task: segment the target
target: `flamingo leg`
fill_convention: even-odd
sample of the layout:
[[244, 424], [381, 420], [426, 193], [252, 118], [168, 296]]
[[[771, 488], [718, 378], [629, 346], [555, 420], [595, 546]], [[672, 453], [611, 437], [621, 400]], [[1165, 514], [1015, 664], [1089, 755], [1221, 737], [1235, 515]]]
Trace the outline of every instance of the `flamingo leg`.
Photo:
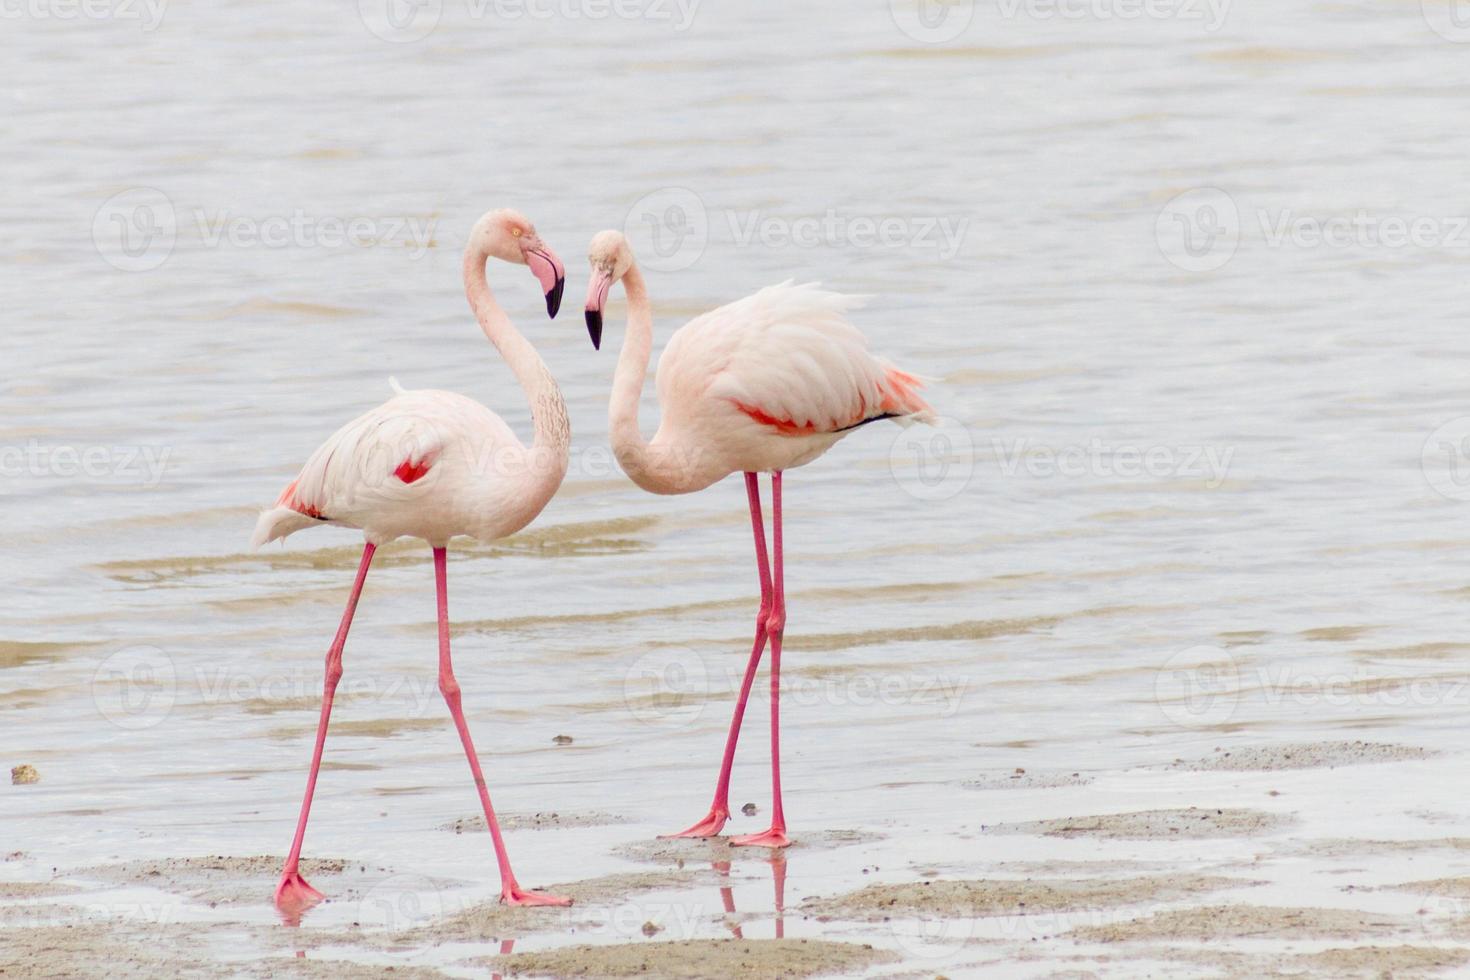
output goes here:
[[461, 689], [452, 671], [447, 600], [447, 556], [445, 548], [435, 548], [433, 552], [437, 593], [440, 662], [439, 671], [439, 687], [450, 711], [462, 742], [485, 815], [496, 853], [502, 884], [502, 903], [515, 906], [570, 906], [572, 899], [537, 893], [520, 888], [512, 870], [480, 765], [462, 709]]
[[786, 871], [786, 860], [781, 851], [776, 851], [772, 862], [773, 880], [775, 895], [775, 935], [778, 940], [784, 938], [784, 902]]
[[755, 638], [728, 733], [713, 802], [708, 814], [698, 822], [685, 830], [665, 837], [680, 838], [686, 837], [703, 838], [718, 835], [729, 817], [729, 786], [737, 744], [746, 706], [760, 661], [768, 639], [767, 623], [773, 608], [773, 590], [768, 558], [757, 473], [747, 472], [745, 476], [753, 530], [761, 592], [761, 602], [757, 617]]
[[293, 842], [274, 895], [275, 905], [287, 911], [299, 910], [322, 900], [325, 896], [306, 882], [299, 872], [299, 860], [324, 747], [335, 690], [343, 672], [342, 656], [348, 634], [376, 548], [375, 544], [367, 543], [365, 547], [352, 590], [337, 633], [327, 654], [322, 701], [313, 757]]
[[731, 861], [712, 862], [712, 867], [721, 878], [720, 894], [724, 911], [726, 915], [726, 925], [736, 939], [744, 939], [741, 924], [731, 920], [737, 911], [729, 878], [731, 867]]
[[782, 472], [776, 471], [772, 475], [773, 517], [773, 585], [772, 589], [773, 607], [766, 624], [771, 646], [771, 735], [773, 804], [771, 828], [761, 833], [733, 838], [730, 842], [733, 846], [756, 846], [779, 848], [789, 846], [783, 809], [780, 772], [779, 708], [780, 700], [780, 656], [786, 616], [784, 593], [784, 569], [782, 519]]

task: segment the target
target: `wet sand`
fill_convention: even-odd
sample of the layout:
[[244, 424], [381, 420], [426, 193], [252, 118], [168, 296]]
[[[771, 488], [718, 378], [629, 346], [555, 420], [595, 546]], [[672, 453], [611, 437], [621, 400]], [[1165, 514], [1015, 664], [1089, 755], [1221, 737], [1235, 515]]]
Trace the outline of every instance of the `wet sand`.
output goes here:
[[1208, 839], [1260, 835], [1291, 824], [1290, 816], [1249, 809], [1188, 807], [1181, 809], [1145, 811], [992, 825], [986, 829], [993, 834], [1041, 834], [1054, 837], [1121, 840]]
[[[885, 977], [1025, 973], [1027, 963], [1080, 972], [1215, 969], [1229, 976], [1444, 976], [1470, 962], [1470, 875], [1414, 875], [1418, 855], [1470, 852], [1470, 836], [1408, 839], [1299, 838], [1300, 821], [1292, 810], [1185, 806], [987, 823], [976, 839], [1014, 842], [979, 858], [880, 863], [901, 828], [812, 831], [782, 855], [731, 847], [728, 840], [660, 840], [643, 836], [637, 819], [598, 809], [507, 813], [509, 839], [519, 843], [577, 833], [612, 838], [606, 853], [632, 869], [538, 885], [576, 900], [572, 909], [506, 908], [485, 885], [485, 867], [473, 869], [472, 880], [337, 858], [305, 859], [302, 872], [330, 898], [301, 917], [279, 918], [267, 904], [281, 861], [273, 855], [149, 859], [77, 867], [41, 880], [0, 881], [0, 923], [11, 927], [0, 970], [56, 978], [105, 969], [121, 977], [209, 970], [223, 949], [243, 941], [258, 952], [233, 968], [241, 976], [443, 977], [469, 968], [527, 977], [757, 978], [838, 975]], [[1430, 757], [1413, 747], [1354, 742], [1241, 744], [1157, 768], [1212, 777], [1389, 766]], [[955, 780], [955, 793], [1086, 803], [1092, 777], [1009, 779]], [[1331, 884], [1313, 891], [1317, 903], [1283, 903], [1277, 862], [1305, 859]], [[822, 864], [853, 868], [862, 885], [844, 890], [789, 889], [788, 871]], [[486, 843], [482, 821], [466, 816], [428, 831]], [[28, 854], [16, 852], [0, 866], [30, 866]]]
[[545, 953], [524, 953], [495, 958], [488, 964], [513, 976], [592, 977], [596, 978], [647, 977], [651, 980], [705, 980], [712, 977], [804, 977], [842, 973], [850, 975], [864, 968], [898, 959], [894, 954], [865, 945], [801, 939], [759, 940], [726, 940], [663, 942], [608, 947], [578, 946]]

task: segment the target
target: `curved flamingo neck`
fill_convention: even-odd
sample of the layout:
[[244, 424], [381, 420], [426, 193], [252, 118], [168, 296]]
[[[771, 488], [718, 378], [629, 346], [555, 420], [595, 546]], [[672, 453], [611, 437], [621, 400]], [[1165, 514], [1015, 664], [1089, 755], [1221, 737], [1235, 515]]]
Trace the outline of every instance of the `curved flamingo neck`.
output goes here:
[[516, 329], [495, 298], [488, 284], [485, 268], [489, 256], [470, 247], [465, 253], [463, 270], [467, 298], [482, 330], [507, 363], [527, 397], [533, 419], [534, 440], [530, 450], [534, 457], [530, 478], [536, 485], [526, 489], [544, 504], [559, 486], [567, 468], [570, 442], [570, 426], [566, 405], [559, 387], [532, 344]]
[[671, 474], [664, 473], [661, 461], [641, 434], [638, 418], [640, 401], [652, 348], [652, 313], [644, 279], [635, 261], [622, 278], [627, 305], [626, 329], [615, 373], [609, 407], [609, 435], [614, 454], [625, 473], [641, 488], [657, 493], [677, 492], [672, 487]]

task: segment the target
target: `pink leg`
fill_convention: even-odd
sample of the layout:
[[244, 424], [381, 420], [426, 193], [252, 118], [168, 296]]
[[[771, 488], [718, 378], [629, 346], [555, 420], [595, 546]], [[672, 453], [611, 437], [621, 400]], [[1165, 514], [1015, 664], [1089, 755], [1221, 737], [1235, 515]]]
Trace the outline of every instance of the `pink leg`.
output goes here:
[[[515, 939], [509, 939], [507, 940], [502, 940], [499, 950], [500, 956], [509, 955], [514, 952]], [[503, 980], [502, 975], [498, 972], [492, 974], [491, 980]]]
[[780, 851], [776, 851], [772, 861], [773, 879], [775, 894], [775, 934], [778, 939], [784, 938], [784, 895], [786, 872], [786, 860]]
[[541, 906], [546, 905], [567, 906], [572, 904], [571, 899], [541, 894], [521, 889], [511, 868], [496, 817], [492, 807], [483, 775], [462, 710], [460, 688], [452, 671], [447, 602], [447, 556], [444, 548], [435, 548], [433, 553], [437, 588], [440, 660], [439, 685], [458, 730], [480, 798], [495, 849], [502, 883], [502, 902], [509, 905]]
[[298, 870], [301, 850], [324, 747], [335, 690], [342, 674], [341, 660], [347, 637], [376, 548], [369, 542], [365, 547], [353, 588], [335, 638], [327, 654], [322, 701], [314, 752], [294, 839], [274, 896], [275, 905], [286, 910], [299, 910], [321, 900], [325, 896], [305, 881]]
[[786, 616], [784, 597], [784, 566], [782, 532], [782, 473], [778, 471], [772, 474], [773, 510], [773, 609], [767, 622], [771, 648], [771, 738], [773, 803], [771, 827], [766, 832], [733, 838], [730, 843], [735, 846], [759, 846], [777, 848], [789, 846], [782, 802], [780, 771], [779, 712], [780, 692], [780, 656]]
[[757, 618], [755, 638], [730, 726], [714, 797], [709, 813], [697, 823], [683, 831], [665, 837], [712, 837], [719, 834], [730, 815], [728, 798], [729, 786], [738, 739], [746, 706], [757, 670], [767, 642], [767, 623], [773, 607], [771, 577], [767, 553], [757, 474], [749, 471], [745, 476], [754, 535], [761, 592], [761, 603]]
[[[733, 890], [729, 883], [730, 861], [713, 862], [712, 867], [720, 876], [723, 882], [720, 892], [723, 908], [728, 918], [736, 913], [736, 908], [733, 897]], [[727, 927], [735, 938], [744, 939], [742, 928], [738, 923], [731, 923], [727, 922]]]

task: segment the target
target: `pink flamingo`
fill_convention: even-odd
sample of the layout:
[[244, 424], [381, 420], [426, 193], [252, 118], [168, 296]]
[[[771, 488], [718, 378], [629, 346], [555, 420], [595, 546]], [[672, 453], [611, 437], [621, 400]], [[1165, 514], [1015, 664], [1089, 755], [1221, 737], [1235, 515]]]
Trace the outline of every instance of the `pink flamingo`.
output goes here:
[[[771, 647], [772, 825], [762, 833], [733, 838], [731, 844], [777, 848], [788, 846], [781, 791], [779, 736], [779, 658], [786, 620], [782, 533], [782, 472], [815, 460], [851, 431], [872, 421], [934, 422], [931, 409], [917, 392], [920, 381], [868, 353], [865, 337], [844, 318], [860, 301], [808, 285], [776, 285], [700, 316], [672, 335], [656, 372], [662, 419], [653, 440], [645, 441], [638, 427], [638, 404], [652, 347], [652, 317], [645, 284], [627, 240], [617, 231], [604, 231], [594, 238], [588, 251], [592, 274], [586, 308], [587, 325], [595, 347], [600, 347], [603, 307], [612, 284], [622, 281], [627, 301], [627, 329], [614, 380], [609, 410], [611, 443], [621, 467], [637, 485], [653, 493], [675, 494], [699, 491], [734, 472], [744, 472], [754, 538], [761, 595], [754, 642], [728, 734], [712, 805], [706, 817], [674, 837], [717, 836], [729, 817], [729, 780], [745, 707], [767, 640]], [[767, 556], [758, 473], [770, 472], [773, 500], [772, 563]]]
[[251, 544], [255, 548], [313, 525], [326, 524], [362, 529], [366, 542], [346, 610], [326, 658], [324, 688], [314, 752], [295, 834], [274, 898], [279, 908], [296, 910], [324, 897], [303, 879], [298, 866], [347, 635], [374, 553], [380, 545], [402, 536], [424, 538], [433, 549], [439, 634], [439, 685], [462, 741], [496, 852], [502, 884], [502, 901], [514, 905], [569, 905], [571, 900], [522, 890], [513, 873], [461, 706], [461, 692], [451, 666], [447, 602], [446, 546], [453, 535], [466, 534], [481, 540], [494, 540], [521, 530], [539, 514], [561, 483], [568, 465], [570, 426], [560, 388], [531, 344], [515, 329], [488, 287], [485, 264], [491, 258], [530, 267], [545, 292], [548, 315], [556, 317], [564, 287], [564, 267], [526, 218], [513, 210], [486, 213], [473, 228], [464, 255], [463, 273], [467, 298], [485, 335], [507, 361], [531, 404], [535, 437], [527, 448], [502, 419], [472, 399], [443, 390], [404, 391], [394, 382], [396, 396], [338, 430], [313, 455], [271, 509], [260, 516]]

